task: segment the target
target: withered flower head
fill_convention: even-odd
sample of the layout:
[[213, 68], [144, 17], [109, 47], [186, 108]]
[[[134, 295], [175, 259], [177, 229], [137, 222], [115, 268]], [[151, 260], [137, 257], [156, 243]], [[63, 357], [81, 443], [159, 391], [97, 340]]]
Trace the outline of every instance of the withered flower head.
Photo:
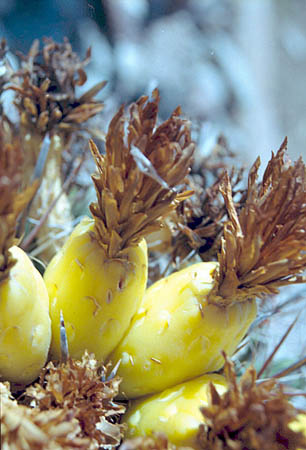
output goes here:
[[[210, 261], [217, 258], [217, 255], [220, 249], [224, 220], [228, 217], [226, 207], [220, 196], [220, 187], [224, 178], [225, 173], [223, 169], [220, 173], [216, 174], [216, 179], [211, 186], [205, 186], [205, 179], [197, 173], [190, 177], [190, 187], [196, 192], [193, 196], [187, 199], [178, 206], [177, 211], [178, 220], [177, 225], [179, 232], [174, 239], [174, 244], [172, 252], [173, 261], [184, 260], [193, 249], [197, 252], [203, 261]], [[240, 184], [242, 178], [243, 168], [237, 172], [232, 168], [229, 177], [233, 192], [233, 198], [242, 192], [236, 187]]]
[[7, 278], [10, 269], [15, 262], [12, 257], [9, 250], [16, 242], [15, 236], [17, 220], [20, 213], [33, 196], [37, 185], [33, 185], [24, 191], [19, 193], [22, 179], [22, 164], [23, 162], [20, 144], [17, 139], [13, 139], [9, 142], [11, 138], [6, 122], [1, 121], [0, 126], [0, 282]]
[[294, 164], [286, 163], [284, 158], [287, 141], [286, 139], [275, 156], [273, 153], [264, 173], [262, 182], [258, 185], [256, 181], [260, 162], [258, 158], [250, 171], [248, 179], [248, 187], [245, 203], [238, 214], [233, 202], [230, 183], [227, 177], [223, 183], [221, 192], [224, 198], [230, 219], [224, 226], [224, 236], [222, 240], [222, 247], [219, 257], [220, 269], [216, 273], [216, 284], [209, 297], [209, 301], [222, 306], [251, 298], [264, 296], [277, 293], [280, 286], [304, 282], [305, 278], [300, 275], [306, 268], [306, 194], [306, 169], [301, 158]]
[[93, 449], [106, 445], [108, 449], [118, 446], [123, 434], [123, 425], [116, 423], [118, 416], [125, 412], [125, 407], [114, 402], [113, 398], [118, 394], [120, 379], [111, 375], [107, 378], [108, 367], [99, 369], [96, 359], [91, 355], [85, 353], [81, 361], [69, 358], [67, 362], [55, 365], [51, 361], [42, 372], [39, 383], [27, 389], [26, 394], [40, 411], [61, 410], [71, 411], [78, 422], [81, 430], [79, 436], [83, 438], [89, 438]]
[[105, 82], [100, 82], [80, 97], [76, 97], [76, 86], [83, 86], [87, 79], [84, 69], [90, 59], [90, 49], [88, 49], [85, 59], [81, 61], [73, 50], [67, 39], [61, 44], [55, 42], [51, 39], [45, 39], [43, 50], [39, 51], [39, 41], [35, 40], [27, 56], [21, 55], [22, 61], [21, 69], [15, 74], [15, 78], [20, 81], [16, 84], [8, 87], [16, 92], [16, 98], [15, 103], [20, 112], [21, 118], [21, 123], [30, 129], [32, 127], [42, 134], [57, 127], [60, 132], [69, 134], [75, 129], [79, 129], [81, 124], [102, 110], [104, 106], [101, 102], [94, 100], [95, 95], [104, 87]]
[[290, 423], [297, 418], [298, 412], [294, 406], [288, 401], [288, 397], [274, 379], [269, 380], [258, 383], [255, 368], [249, 368], [238, 383], [233, 365], [230, 361], [226, 359], [224, 370], [228, 383], [228, 389], [223, 395], [219, 395], [214, 386], [210, 384], [210, 405], [201, 408], [205, 424], [200, 425], [198, 437], [199, 446], [206, 450], [289, 450], [306, 449], [306, 439], [303, 433], [291, 430]]
[[49, 410], [41, 412], [39, 409], [27, 407], [19, 404], [11, 398], [9, 387], [3, 383], [0, 383], [0, 402], [1, 406], [0, 410], [1, 430], [1, 450], [19, 450], [23, 449], [44, 450], [78, 449], [85, 450], [93, 448], [89, 438], [80, 437], [81, 431], [79, 423], [74, 416], [74, 412], [66, 409]]
[[[180, 117], [180, 108], [176, 109], [168, 120], [156, 127], [159, 100], [158, 90], [154, 90], [152, 102], [146, 97], [141, 97], [137, 102], [132, 104], [129, 111], [129, 121], [126, 120], [122, 106], [111, 122], [106, 139], [106, 155], [102, 156], [92, 141], [91, 148], [98, 170], [98, 175], [93, 176], [98, 201], [90, 206], [91, 212], [94, 218], [99, 241], [106, 249], [109, 256], [113, 257], [126, 247], [135, 244], [145, 235], [160, 228], [160, 219], [176, 208], [178, 202], [189, 195], [189, 193], [178, 194], [176, 189], [183, 183], [189, 169], [194, 148], [190, 135], [189, 123]], [[124, 130], [127, 125], [127, 134]]]
[[178, 448], [169, 442], [166, 436], [161, 433], [155, 433], [151, 436], [147, 436], [130, 439], [125, 440], [121, 445], [119, 450], [174, 450]]

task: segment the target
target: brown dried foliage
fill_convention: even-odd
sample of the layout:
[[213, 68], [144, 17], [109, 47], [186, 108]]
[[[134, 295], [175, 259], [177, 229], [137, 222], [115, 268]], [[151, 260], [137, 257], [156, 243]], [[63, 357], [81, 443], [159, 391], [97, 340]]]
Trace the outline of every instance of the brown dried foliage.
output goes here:
[[16, 242], [15, 236], [17, 220], [20, 213], [31, 199], [37, 187], [36, 183], [23, 192], [19, 192], [22, 179], [22, 167], [23, 159], [19, 141], [16, 138], [12, 139], [10, 131], [6, 122], [2, 121], [0, 124], [0, 282], [7, 278], [10, 269], [15, 262], [11, 256], [9, 250]]
[[39, 51], [39, 41], [35, 39], [27, 56], [21, 55], [22, 67], [15, 75], [17, 82], [7, 88], [16, 91], [16, 98], [15, 103], [20, 112], [21, 118], [21, 123], [29, 129], [33, 127], [38, 132], [42, 134], [57, 127], [58, 131], [68, 135], [73, 131], [80, 128], [81, 124], [102, 110], [104, 106], [101, 102], [94, 100], [95, 95], [104, 87], [105, 82], [100, 82], [85, 93], [80, 97], [76, 97], [76, 86], [81, 86], [85, 84], [87, 77], [84, 68], [90, 61], [90, 48], [88, 50], [85, 58], [82, 62], [74, 51], [66, 38], [62, 44], [55, 42], [50, 38], [45, 40], [43, 50]]
[[284, 161], [287, 140], [286, 139], [275, 156], [273, 153], [264, 173], [262, 182], [258, 185], [256, 181], [260, 162], [258, 158], [249, 172], [246, 200], [238, 215], [233, 201], [230, 183], [227, 177], [222, 185], [222, 194], [224, 198], [230, 219], [224, 226], [224, 236], [222, 240], [222, 247], [219, 257], [220, 268], [215, 275], [216, 282], [208, 300], [218, 305], [223, 306], [251, 298], [264, 296], [277, 293], [280, 286], [304, 282], [305, 278], [299, 274], [305, 270], [306, 264], [306, 197], [305, 193], [306, 179], [306, 169], [301, 158], [294, 165]]
[[90, 438], [91, 448], [98, 448], [103, 445], [112, 448], [118, 446], [123, 435], [123, 425], [116, 423], [119, 416], [125, 412], [125, 407], [114, 402], [113, 398], [118, 394], [120, 381], [119, 377], [106, 378], [108, 367], [99, 369], [96, 359], [91, 355], [85, 353], [81, 361], [68, 359], [67, 363], [60, 363], [56, 366], [51, 361], [42, 372], [39, 383], [27, 388], [26, 394], [40, 411], [45, 412], [57, 410], [70, 411], [79, 424], [80, 429], [79, 438]]
[[[189, 170], [194, 149], [194, 145], [191, 141], [189, 123], [180, 117], [180, 108], [176, 109], [169, 119], [156, 128], [159, 99], [158, 91], [154, 90], [152, 102], [145, 95], [131, 105], [129, 112], [129, 121], [126, 120], [122, 106], [111, 122], [106, 139], [106, 155], [102, 156], [92, 141], [91, 148], [98, 170], [98, 175], [93, 176], [98, 201], [89, 207], [95, 220], [96, 230], [100, 244], [104, 247], [110, 257], [117, 256], [121, 250], [131, 245], [137, 244], [142, 237], [160, 228], [160, 219], [167, 215], [177, 207], [179, 201], [189, 196], [189, 193], [178, 194], [174, 188], [182, 183]], [[125, 134], [126, 123], [128, 132]]]
[[238, 383], [233, 365], [227, 358], [224, 369], [225, 375], [228, 381], [228, 391], [220, 396], [212, 383], [210, 386], [210, 402], [209, 406], [201, 408], [205, 424], [200, 424], [198, 439], [199, 447], [208, 450], [294, 450], [306, 448], [306, 439], [303, 433], [293, 431], [289, 426], [292, 421], [296, 419], [298, 412], [289, 401], [282, 388], [272, 379], [258, 383], [255, 369], [249, 368]]

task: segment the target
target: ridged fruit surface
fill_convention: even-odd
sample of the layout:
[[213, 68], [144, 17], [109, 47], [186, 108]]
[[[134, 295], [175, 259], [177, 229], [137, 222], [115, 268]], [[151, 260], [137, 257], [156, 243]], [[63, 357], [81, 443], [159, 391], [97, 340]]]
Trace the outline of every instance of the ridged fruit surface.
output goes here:
[[11, 269], [8, 277], [0, 285], [0, 379], [22, 384], [28, 384], [38, 377], [40, 371], [46, 362], [51, 338], [51, 324], [49, 314], [49, 305], [48, 294], [42, 277], [23, 250], [15, 246], [10, 249], [13, 258], [17, 261]]
[[137, 246], [131, 246], [123, 251], [120, 258], [108, 259], [104, 250], [95, 237], [93, 219], [85, 218], [75, 229], [61, 250], [52, 260], [47, 268], [44, 276], [50, 299], [50, 312], [52, 323], [52, 333], [51, 356], [57, 360], [60, 356], [60, 310], [63, 314], [68, 339], [69, 353], [72, 358], [81, 358], [85, 350], [93, 352], [99, 361], [103, 361], [118, 344], [122, 338], [139, 306], [145, 290], [147, 279], [147, 248], [144, 239]]
[[207, 263], [203, 262], [190, 266], [156, 282], [148, 289], [125, 337], [113, 353], [110, 358], [114, 363], [121, 359], [118, 375], [124, 378], [121, 385], [122, 395], [130, 398], [134, 398], [160, 391], [197, 376], [220, 369], [224, 363], [224, 359], [220, 352], [224, 350], [228, 355], [232, 355], [254, 319], [256, 315], [256, 304], [255, 300], [238, 303], [228, 307], [220, 307], [213, 304], [208, 304], [207, 295], [213, 287], [213, 274], [217, 263]]
[[203, 417], [200, 411], [200, 406], [207, 406], [208, 402], [209, 383], [212, 381], [220, 395], [226, 391], [226, 381], [223, 376], [215, 374], [210, 374], [199, 377], [166, 390], [156, 395], [132, 402], [131, 406], [123, 420], [128, 424], [127, 437], [132, 437], [150, 435], [152, 431], [164, 433], [170, 441], [178, 446], [188, 446], [194, 449], [197, 449], [196, 437], [198, 432], [199, 424], [203, 422]]

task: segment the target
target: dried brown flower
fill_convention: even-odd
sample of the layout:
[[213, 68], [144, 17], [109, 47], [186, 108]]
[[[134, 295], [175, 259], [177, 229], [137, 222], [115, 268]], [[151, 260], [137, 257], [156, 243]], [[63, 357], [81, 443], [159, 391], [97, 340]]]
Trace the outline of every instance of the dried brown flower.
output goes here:
[[85, 450], [93, 448], [89, 438], [80, 437], [81, 429], [78, 421], [74, 416], [74, 412], [66, 409], [59, 409], [40, 412], [37, 408], [32, 408], [17, 404], [11, 397], [8, 385], [0, 382], [0, 400], [1, 406], [0, 410], [1, 428], [0, 438], [2, 450], [45, 450], [78, 449]]
[[[32, 178], [34, 169], [41, 165], [38, 177], [41, 181], [41, 187], [29, 213], [32, 218], [38, 220], [48, 212], [45, 220], [37, 234], [37, 246], [36, 250], [42, 259], [49, 261], [63, 245], [65, 239], [57, 236], [64, 226], [69, 231], [72, 227], [72, 220], [71, 207], [66, 193], [62, 191], [62, 153], [71, 146], [72, 142], [82, 131], [91, 134], [92, 130], [84, 123], [103, 109], [103, 103], [95, 99], [96, 94], [104, 87], [105, 82], [98, 83], [81, 96], [77, 95], [77, 87], [84, 85], [87, 79], [85, 68], [91, 57], [89, 48], [84, 60], [80, 60], [67, 39], [62, 43], [57, 43], [50, 39], [45, 39], [41, 51], [38, 39], [34, 41], [29, 52], [26, 56], [20, 54], [21, 66], [19, 71], [15, 72], [6, 88], [15, 91], [15, 103], [20, 115], [19, 132], [24, 153], [24, 162], [23, 185], [27, 186]], [[48, 147], [46, 163], [44, 157], [38, 158], [45, 153], [43, 147], [43, 139], [47, 142], [50, 137], [50, 143]], [[49, 206], [54, 203], [53, 208], [49, 212]]]
[[42, 134], [57, 127], [61, 133], [71, 133], [74, 129], [79, 129], [81, 124], [102, 110], [104, 106], [101, 102], [94, 100], [95, 95], [104, 87], [105, 82], [100, 82], [80, 97], [76, 97], [76, 86], [83, 86], [87, 79], [84, 68], [90, 61], [90, 49], [88, 49], [85, 59], [81, 61], [73, 51], [71, 45], [67, 39], [61, 44], [55, 42], [50, 38], [45, 40], [43, 50], [39, 51], [39, 41], [35, 39], [27, 56], [21, 55], [22, 63], [21, 70], [15, 74], [15, 78], [22, 82], [8, 87], [16, 92], [16, 98], [15, 103], [20, 112], [21, 122], [29, 131], [32, 127]]
[[304, 282], [305, 278], [300, 275], [306, 268], [306, 193], [306, 169], [301, 158], [294, 165], [284, 159], [287, 141], [286, 138], [277, 154], [272, 156], [264, 173], [262, 182], [258, 185], [256, 181], [260, 162], [258, 158], [249, 172], [248, 183], [248, 188], [244, 204], [238, 214], [233, 202], [230, 183], [227, 176], [221, 190], [231, 220], [224, 225], [224, 236], [222, 240], [222, 247], [219, 257], [220, 269], [215, 274], [216, 284], [209, 297], [209, 301], [219, 305], [226, 305], [249, 298], [260, 297], [277, 293], [279, 287], [284, 285]]
[[[205, 181], [203, 177], [195, 174], [190, 179], [190, 187], [195, 191], [194, 195], [180, 204], [177, 209], [178, 220], [176, 225], [179, 231], [178, 235], [174, 239], [173, 248], [172, 252], [174, 261], [185, 259], [192, 250], [196, 251], [203, 261], [210, 261], [216, 259], [221, 245], [221, 238], [223, 231], [223, 223], [228, 217], [226, 207], [220, 196], [220, 187], [223, 182], [224, 176], [224, 169], [221, 173], [217, 172], [215, 182], [210, 186], [205, 188]], [[229, 177], [233, 192], [233, 198], [242, 193], [237, 187], [242, 180], [243, 168], [237, 172], [232, 168]]]
[[[100, 244], [105, 247], [109, 256], [114, 257], [127, 246], [136, 244], [145, 235], [160, 228], [160, 219], [176, 208], [179, 201], [189, 196], [190, 193], [178, 194], [175, 188], [181, 184], [188, 173], [194, 149], [194, 145], [191, 140], [188, 122], [180, 117], [180, 108], [176, 109], [169, 119], [156, 128], [159, 99], [158, 91], [154, 90], [152, 102], [144, 96], [130, 106], [128, 123], [124, 114], [124, 110], [122, 106], [111, 122], [106, 139], [106, 155], [102, 156], [92, 141], [91, 148], [99, 173], [93, 177], [98, 201], [90, 206], [91, 212], [95, 220], [96, 230]], [[128, 132], [125, 134], [126, 123]]]
[[139, 437], [125, 440], [121, 445], [119, 450], [174, 450], [178, 448], [169, 442], [166, 436], [161, 433], [156, 433], [151, 436]]
[[249, 368], [238, 383], [233, 365], [227, 358], [224, 369], [225, 375], [228, 381], [228, 389], [223, 395], [219, 395], [214, 386], [210, 384], [210, 396], [211, 400], [209, 406], [201, 408], [205, 424], [200, 425], [198, 439], [199, 447], [208, 450], [294, 450], [306, 448], [306, 439], [303, 433], [292, 431], [290, 424], [297, 416], [298, 412], [294, 406], [288, 401], [288, 397], [274, 379], [263, 381], [257, 380], [255, 369]]
[[9, 249], [17, 242], [15, 236], [17, 220], [20, 213], [33, 196], [37, 187], [37, 183], [22, 192], [19, 192], [21, 184], [22, 174], [22, 164], [23, 160], [19, 140], [18, 142], [17, 138], [8, 143], [11, 137], [6, 122], [1, 121], [0, 126], [0, 283], [7, 277], [10, 269], [15, 262], [11, 256]]
[[93, 449], [100, 446], [105, 446], [109, 449], [118, 446], [123, 435], [123, 426], [118, 423], [117, 418], [125, 412], [125, 407], [112, 401], [118, 393], [120, 378], [111, 376], [107, 378], [108, 367], [99, 369], [96, 359], [91, 355], [85, 353], [81, 361], [69, 358], [67, 362], [56, 365], [51, 361], [42, 372], [39, 383], [26, 389], [26, 395], [32, 399], [32, 403], [42, 412], [56, 410], [71, 411], [78, 422], [81, 430], [79, 436], [89, 438]]

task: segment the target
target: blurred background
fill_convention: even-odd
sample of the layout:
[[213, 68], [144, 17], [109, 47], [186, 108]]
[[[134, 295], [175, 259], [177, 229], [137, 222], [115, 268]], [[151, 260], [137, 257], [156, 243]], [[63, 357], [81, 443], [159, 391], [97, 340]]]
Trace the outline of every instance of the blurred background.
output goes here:
[[[293, 160], [302, 155], [306, 160], [306, 9], [304, 0], [128, 0], [0, 0], [0, 35], [5, 37], [11, 50], [27, 53], [34, 39], [49, 36], [60, 43], [66, 35], [82, 59], [88, 47], [92, 46], [92, 61], [87, 70], [88, 80], [84, 88], [102, 80], [108, 80], [107, 88], [102, 91], [106, 104], [102, 119], [105, 126], [121, 103], [128, 103], [158, 86], [161, 94], [160, 117], [165, 120], [177, 105], [181, 105], [184, 113], [193, 123], [195, 136], [201, 152], [208, 155], [220, 134], [224, 135], [231, 149], [239, 155], [239, 163], [249, 166], [259, 154], [264, 166], [270, 157], [272, 150], [277, 150], [287, 135], [289, 154]], [[279, 355], [286, 359], [290, 355], [289, 362], [306, 353], [303, 325], [306, 318], [306, 311], [302, 312], [297, 303], [293, 311], [277, 313], [279, 318], [268, 326], [271, 341], [265, 354], [276, 344], [296, 314], [300, 314], [299, 325], [286, 341], [286, 345]], [[302, 288], [283, 290], [279, 301], [284, 302], [298, 291], [302, 296]], [[266, 340], [268, 328], [264, 328], [260, 339]]]
[[108, 86], [103, 95], [107, 100], [105, 115], [111, 116], [120, 103], [131, 101], [158, 86], [161, 93], [161, 119], [165, 118], [178, 104], [182, 106], [184, 113], [193, 120], [201, 150], [208, 153], [220, 133], [224, 134], [231, 148], [242, 156], [240, 161], [249, 165], [259, 154], [265, 164], [269, 158], [271, 150], [277, 150], [286, 134], [289, 141], [289, 154], [293, 159], [306, 154], [306, 108], [305, 93], [306, 49], [306, 8], [303, 0], [258, 0], [254, 1], [232, 0], [12, 0], [0, 0], [0, 34], [6, 38], [10, 48], [27, 53], [34, 38], [49, 36], [60, 42], [66, 35], [79, 55], [83, 57], [88, 46], [92, 46], [92, 62], [89, 68], [89, 84], [104, 79], [108, 80]]

